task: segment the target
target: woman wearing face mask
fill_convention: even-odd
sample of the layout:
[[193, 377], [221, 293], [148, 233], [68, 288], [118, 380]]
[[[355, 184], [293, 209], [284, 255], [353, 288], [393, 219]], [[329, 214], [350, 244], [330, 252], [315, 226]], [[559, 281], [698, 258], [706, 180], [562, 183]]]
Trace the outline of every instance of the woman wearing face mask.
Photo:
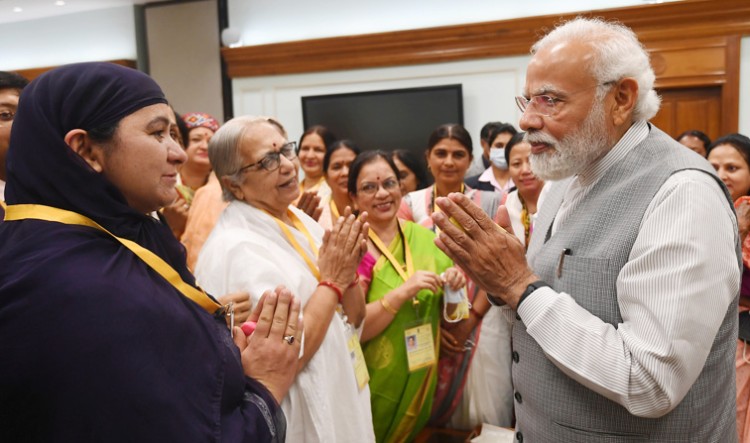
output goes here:
[[466, 179], [466, 184], [471, 188], [488, 191], [496, 191], [504, 194], [510, 191], [515, 185], [508, 169], [508, 164], [505, 155], [505, 148], [509, 140], [518, 133], [513, 125], [507, 123], [503, 123], [491, 129], [488, 139], [487, 147], [485, 153], [490, 160], [490, 167], [485, 170], [482, 174]]

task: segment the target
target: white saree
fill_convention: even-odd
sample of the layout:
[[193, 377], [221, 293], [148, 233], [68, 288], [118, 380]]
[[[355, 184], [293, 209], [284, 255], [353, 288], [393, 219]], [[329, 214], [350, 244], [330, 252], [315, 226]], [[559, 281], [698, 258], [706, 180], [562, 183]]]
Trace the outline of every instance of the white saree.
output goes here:
[[[303, 309], [317, 286], [317, 281], [303, 259], [288, 242], [278, 225], [270, 215], [243, 202], [234, 201], [225, 209], [201, 251], [197, 262], [195, 275], [199, 284], [211, 294], [224, 294], [241, 291], [249, 291], [254, 306], [264, 291], [284, 285], [301, 300]], [[339, 314], [334, 315], [321, 346], [299, 374], [281, 405], [287, 420], [287, 442], [374, 442], [369, 386], [359, 391], [347, 346], [348, 327]], [[324, 231], [316, 222], [293, 206], [289, 206], [309, 231], [317, 244], [321, 244]], [[290, 229], [298, 242], [310, 256], [315, 257], [304, 235], [295, 229]]]

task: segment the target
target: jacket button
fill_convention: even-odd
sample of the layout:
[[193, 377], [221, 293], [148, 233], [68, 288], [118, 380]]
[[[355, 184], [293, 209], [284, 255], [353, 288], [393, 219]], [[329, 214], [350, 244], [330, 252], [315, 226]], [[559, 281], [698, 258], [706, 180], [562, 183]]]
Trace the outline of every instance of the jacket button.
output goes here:
[[519, 443], [523, 442], [523, 435], [520, 431], [516, 433], [516, 439]]
[[514, 395], [515, 398], [518, 403], [522, 403], [522, 397], [520, 393], [516, 391]]
[[519, 361], [519, 355], [517, 351], [513, 351], [512, 354], [512, 360], [516, 363], [520, 362]]
[[521, 319], [520, 315], [516, 314], [515, 317], [516, 320], [521, 321]]

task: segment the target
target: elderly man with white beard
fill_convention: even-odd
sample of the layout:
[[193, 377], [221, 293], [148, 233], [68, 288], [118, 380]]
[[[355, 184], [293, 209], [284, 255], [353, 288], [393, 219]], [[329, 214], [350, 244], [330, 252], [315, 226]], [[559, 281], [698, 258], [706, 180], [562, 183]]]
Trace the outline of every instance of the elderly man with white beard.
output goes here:
[[736, 220], [728, 193], [708, 163], [647, 122], [658, 110], [660, 100], [653, 89], [655, 77], [646, 52], [631, 29], [604, 21], [579, 18], [559, 26], [533, 46], [523, 94], [515, 100], [523, 113], [519, 123], [532, 147], [533, 173], [545, 180], [555, 180], [536, 222], [527, 257], [501, 208], [501, 229], [462, 195], [452, 194], [436, 202], [443, 209], [432, 216], [442, 232], [435, 242], [508, 312], [513, 324], [513, 377], [518, 441], [536, 442], [665, 441], [736, 442], [734, 366], [740, 267]]

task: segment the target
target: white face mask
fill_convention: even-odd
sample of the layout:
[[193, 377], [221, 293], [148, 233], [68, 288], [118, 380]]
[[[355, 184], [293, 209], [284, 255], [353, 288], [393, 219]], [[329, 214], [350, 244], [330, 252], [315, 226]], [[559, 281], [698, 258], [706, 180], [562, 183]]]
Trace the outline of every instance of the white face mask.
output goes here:
[[501, 148], [491, 147], [489, 157], [491, 163], [496, 167], [504, 170], [508, 169], [507, 162], [505, 158], [505, 149]]

